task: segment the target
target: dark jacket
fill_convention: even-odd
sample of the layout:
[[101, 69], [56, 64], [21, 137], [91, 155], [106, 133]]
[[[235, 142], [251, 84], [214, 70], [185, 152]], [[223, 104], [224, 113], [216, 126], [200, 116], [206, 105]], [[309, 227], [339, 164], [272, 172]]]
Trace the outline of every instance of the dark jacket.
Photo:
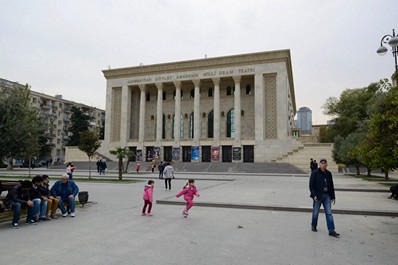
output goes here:
[[163, 172], [165, 167], [164, 164], [159, 164], [158, 166], [158, 170], [161, 172]]
[[45, 184], [39, 186], [39, 188], [40, 192], [43, 197], [49, 198], [51, 195], [49, 188], [49, 186], [47, 185], [43, 185]]
[[54, 197], [60, 196], [62, 198], [66, 198], [71, 195], [75, 196], [79, 193], [79, 189], [77, 185], [72, 181], [69, 180], [66, 184], [64, 184], [60, 181], [55, 182], [55, 183], [51, 189], [51, 195]]
[[22, 204], [26, 204], [31, 198], [30, 199], [30, 194], [28, 190], [22, 190], [22, 188], [20, 184], [12, 188], [8, 193], [4, 201], [4, 202], [7, 208], [12, 202], [18, 202]]
[[324, 191], [324, 179], [326, 178], [328, 190], [327, 194], [329, 195], [331, 200], [335, 200], [335, 193], [333, 180], [331, 172], [327, 170], [326, 169], [324, 173], [319, 167], [318, 169], [312, 172], [311, 175], [309, 183], [310, 195], [311, 198], [314, 198], [316, 196], [318, 200], [322, 200], [323, 199]]
[[39, 198], [40, 199], [42, 198], [42, 194], [41, 194], [39, 186], [36, 186], [36, 188], [34, 187], [31, 188], [29, 192], [30, 193], [30, 197], [32, 200], [35, 199]]

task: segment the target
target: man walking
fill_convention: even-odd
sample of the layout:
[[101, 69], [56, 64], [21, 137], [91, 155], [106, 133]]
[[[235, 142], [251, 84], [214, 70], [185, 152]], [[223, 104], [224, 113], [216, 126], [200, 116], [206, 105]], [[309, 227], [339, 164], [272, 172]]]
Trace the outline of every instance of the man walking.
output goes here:
[[335, 205], [335, 193], [332, 175], [331, 172], [326, 169], [327, 165], [327, 160], [323, 158], [320, 161], [320, 167], [316, 170], [312, 172], [310, 179], [309, 186], [310, 192], [310, 196], [313, 200], [312, 221], [311, 225], [313, 232], [317, 232], [317, 225], [319, 212], [321, 204], [323, 204], [327, 225], [329, 236], [338, 237], [340, 236], [335, 230], [334, 222], [332, 214], [331, 204]]

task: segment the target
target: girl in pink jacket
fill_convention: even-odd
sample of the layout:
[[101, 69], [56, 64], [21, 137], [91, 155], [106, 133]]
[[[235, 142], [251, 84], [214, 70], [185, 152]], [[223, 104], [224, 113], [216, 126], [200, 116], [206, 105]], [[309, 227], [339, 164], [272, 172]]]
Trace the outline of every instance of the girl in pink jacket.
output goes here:
[[153, 195], [154, 182], [153, 180], [149, 180], [147, 185], [145, 185], [144, 190], [143, 196], [144, 204], [142, 211], [142, 216], [145, 216], [146, 207], [148, 206], [148, 216], [152, 216], [151, 211], [152, 207]]
[[186, 208], [183, 210], [182, 215], [185, 217], [183, 218], [187, 218], [189, 214], [188, 212], [190, 208], [194, 205], [193, 201], [194, 197], [195, 196], [199, 197], [200, 196], [198, 192], [197, 191], [195, 184], [195, 180], [190, 178], [187, 184], [176, 196], [178, 198], [182, 195], [184, 195], [184, 199], [186, 202]]

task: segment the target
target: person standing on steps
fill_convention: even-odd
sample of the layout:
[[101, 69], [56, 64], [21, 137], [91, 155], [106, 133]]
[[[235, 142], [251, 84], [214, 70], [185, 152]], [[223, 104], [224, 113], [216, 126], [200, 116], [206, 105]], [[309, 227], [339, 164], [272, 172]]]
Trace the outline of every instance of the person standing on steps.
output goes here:
[[335, 204], [336, 200], [335, 196], [335, 192], [333, 180], [331, 172], [326, 169], [327, 165], [327, 160], [323, 157], [320, 161], [320, 167], [316, 170], [311, 173], [310, 181], [309, 182], [310, 196], [313, 200], [312, 220], [311, 224], [311, 228], [313, 232], [317, 232], [318, 217], [321, 204], [322, 204], [324, 209], [329, 236], [337, 237], [341, 236], [335, 231], [334, 220], [332, 214], [332, 203]]

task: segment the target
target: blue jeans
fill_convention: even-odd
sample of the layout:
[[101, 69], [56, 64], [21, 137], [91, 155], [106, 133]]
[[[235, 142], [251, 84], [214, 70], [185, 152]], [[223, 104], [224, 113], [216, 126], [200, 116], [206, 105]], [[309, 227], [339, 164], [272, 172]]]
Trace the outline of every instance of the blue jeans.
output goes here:
[[323, 204], [324, 211], [325, 213], [327, 226], [329, 233], [334, 231], [335, 229], [334, 222], [332, 214], [331, 205], [331, 200], [329, 195], [324, 195], [322, 199], [317, 201], [314, 200], [313, 203], [312, 217], [312, 221], [311, 225], [313, 226], [317, 226], [319, 212], [320, 210], [321, 204]]
[[[11, 207], [13, 211], [13, 218], [12, 223], [18, 223], [20, 216], [20, 211], [22, 206], [27, 206], [27, 204], [18, 202], [11, 202]], [[33, 207], [28, 206], [28, 213], [26, 221], [29, 222], [33, 219], [33, 215], [34, 209]]]
[[34, 205], [34, 216], [38, 216], [40, 218], [45, 218], [46, 214], [47, 206], [47, 201], [39, 199], [33, 199]]
[[73, 213], [75, 212], [75, 197], [69, 198], [71, 197], [62, 198], [62, 196], [59, 200], [58, 206], [63, 214], [64, 214], [68, 211], [65, 208], [64, 204], [63, 204], [64, 202], [68, 203], [70, 208], [70, 212]]
[[41, 202], [41, 199], [37, 198], [32, 200], [34, 204], [33, 207], [33, 216], [36, 217], [37, 220], [39, 217], [40, 209], [42, 200]]

